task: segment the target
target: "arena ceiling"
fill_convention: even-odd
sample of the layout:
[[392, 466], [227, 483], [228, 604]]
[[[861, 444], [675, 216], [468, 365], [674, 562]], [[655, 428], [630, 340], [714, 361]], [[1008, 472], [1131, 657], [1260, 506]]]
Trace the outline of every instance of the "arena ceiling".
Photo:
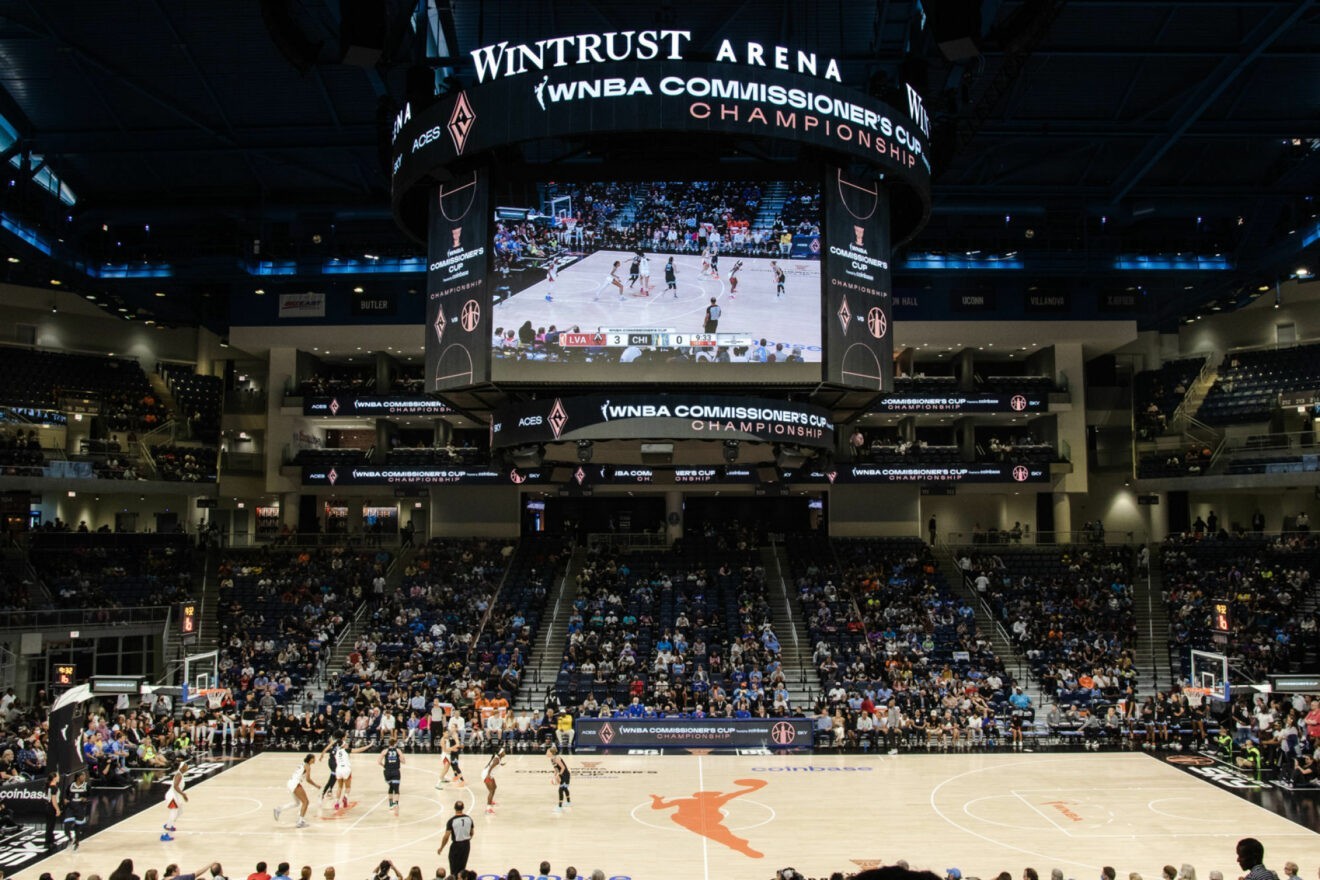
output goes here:
[[[344, 64], [340, 0], [253, 0], [241, 3], [175, 3], [168, 0], [0, 0], [0, 135], [11, 181], [0, 189], [0, 249], [9, 281], [48, 287], [53, 279], [140, 319], [224, 326], [230, 293], [246, 289], [344, 291], [359, 281], [316, 271], [330, 258], [416, 256], [419, 248], [399, 234], [389, 214], [385, 142], [397, 102], [431, 79], [452, 87], [474, 77], [467, 53], [493, 33], [543, 35], [661, 26], [684, 28], [714, 47], [723, 37], [813, 48], [840, 61], [846, 83], [883, 93], [910, 81], [922, 88], [933, 117], [936, 210], [928, 227], [907, 249], [935, 268], [896, 271], [896, 289], [953, 288], [963, 285], [1142, 291], [1150, 303], [1146, 325], [1170, 327], [1199, 313], [1238, 307], [1304, 267], [1317, 269], [1316, 189], [1320, 181], [1320, 10], [1314, 0], [886, 0], [650, 2], [511, 0], [383, 0], [388, 24], [380, 57], [367, 65]], [[256, 261], [296, 260], [298, 276], [264, 280], [251, 273]], [[418, 286], [418, 276], [379, 274], [369, 280], [404, 293]], [[990, 269], [990, 258], [1010, 254], [1021, 269]], [[424, 35], [430, 22], [441, 36], [428, 56]]]

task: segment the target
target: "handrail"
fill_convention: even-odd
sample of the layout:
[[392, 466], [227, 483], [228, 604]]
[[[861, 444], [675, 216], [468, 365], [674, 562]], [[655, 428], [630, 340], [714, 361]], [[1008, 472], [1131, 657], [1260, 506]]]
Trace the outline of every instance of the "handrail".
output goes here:
[[[951, 548], [1012, 547], [1042, 547], [1074, 545], [1081, 546], [1096, 546], [1093, 533], [1086, 531], [1024, 531], [1019, 539], [1011, 539], [1009, 530], [991, 529], [979, 533], [955, 531], [948, 532], [943, 542]], [[1120, 545], [1141, 543], [1135, 531], [1121, 531], [1105, 530], [1103, 545]]]
[[504, 572], [499, 582], [491, 593], [486, 611], [468, 647], [468, 651], [465, 658], [465, 663], [470, 664], [473, 653], [480, 642], [481, 637], [487, 624], [495, 609], [498, 598], [506, 584], [513, 567], [514, 559], [521, 548], [521, 540], [507, 558]]
[[[1204, 359], [1201, 368], [1171, 416], [1168, 421], [1171, 425], [1177, 423], [1180, 419], [1193, 420], [1192, 415], [1187, 412], [1192, 388], [1207, 380], [1210, 374], [1217, 371], [1219, 361], [1216, 357], [1216, 352], [1212, 349], [1204, 354]], [[1196, 357], [1195, 352], [1188, 357]]]
[[778, 544], [772, 537], [770, 543], [780, 587], [783, 596], [786, 612], [786, 616], [790, 625], [790, 630], [793, 638], [795, 654], [801, 651], [796, 626], [794, 621], [791, 602], [779, 559]]
[[40, 629], [54, 627], [81, 626], [106, 626], [128, 623], [156, 623], [167, 619], [169, 606], [134, 606], [123, 608], [106, 607], [78, 609], [50, 609], [15, 611], [0, 611], [0, 630], [11, 629]]
[[1030, 674], [1027, 666], [1023, 663], [1015, 641], [999, 620], [986, 599], [973, 588], [969, 588], [968, 577], [959, 564], [956, 552], [957, 548], [950, 544], [946, 544], [953, 566], [962, 579], [962, 585], [965, 592], [970, 592], [1000, 638], [1012, 653], [1012, 660], [1015, 672], [1014, 681], [1015, 686], [1019, 679], [1029, 681]]

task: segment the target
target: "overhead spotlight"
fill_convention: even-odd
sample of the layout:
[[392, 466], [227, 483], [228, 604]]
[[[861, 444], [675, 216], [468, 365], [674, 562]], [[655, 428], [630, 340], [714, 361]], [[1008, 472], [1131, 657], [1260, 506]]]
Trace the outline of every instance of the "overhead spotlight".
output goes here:
[[776, 445], [773, 450], [777, 467], [784, 471], [796, 471], [815, 455], [814, 450], [798, 446], [788, 445]]
[[229, 348], [229, 341], [227, 337], [221, 337], [219, 344], [221, 348]]
[[732, 464], [738, 460], [740, 447], [740, 441], [735, 439], [724, 440], [723, 447], [723, 456], [725, 463]]
[[587, 463], [591, 462], [594, 452], [594, 443], [590, 440], [577, 440], [577, 459], [579, 463]]
[[514, 466], [520, 468], [535, 468], [540, 466], [544, 460], [545, 446], [538, 444], [529, 444], [513, 448], [510, 452], [510, 457]]

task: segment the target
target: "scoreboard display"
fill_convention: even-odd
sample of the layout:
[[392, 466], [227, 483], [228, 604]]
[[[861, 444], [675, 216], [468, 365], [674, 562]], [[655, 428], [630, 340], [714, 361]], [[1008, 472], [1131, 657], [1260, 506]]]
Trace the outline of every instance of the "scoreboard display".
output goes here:
[[179, 635], [183, 641], [195, 640], [198, 636], [198, 605], [194, 602], [185, 602], [180, 605], [178, 617], [179, 623]]
[[75, 664], [56, 664], [51, 679], [53, 687], [61, 689], [66, 689], [74, 686], [77, 682], [77, 672]]
[[659, 329], [632, 329], [624, 330], [612, 329], [586, 333], [564, 333], [559, 336], [559, 345], [565, 348], [625, 348], [637, 346], [664, 348], [694, 348], [717, 349], [721, 347], [751, 346], [755, 342], [750, 335], [730, 333], [700, 334], [687, 333], [671, 328]]

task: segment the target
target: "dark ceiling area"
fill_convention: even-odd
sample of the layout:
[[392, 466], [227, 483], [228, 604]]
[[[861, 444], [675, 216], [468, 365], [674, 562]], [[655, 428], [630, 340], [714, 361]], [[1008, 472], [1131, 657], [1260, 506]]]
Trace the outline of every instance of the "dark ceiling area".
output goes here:
[[[247, 0], [230, 3], [181, 3], [168, 0], [0, 0], [0, 142], [9, 177], [0, 179], [0, 254], [8, 282], [84, 292], [132, 319], [225, 328], [231, 295], [256, 289], [279, 292], [417, 289], [419, 274], [388, 271], [391, 259], [425, 256], [395, 225], [389, 210], [388, 142], [396, 108], [475, 81], [469, 51], [497, 39], [661, 27], [692, 31], [694, 50], [713, 53], [722, 39], [808, 47], [840, 61], [844, 83], [886, 97], [910, 82], [922, 91], [931, 114], [935, 208], [928, 227], [898, 255], [894, 289], [1130, 290], [1144, 293], [1146, 326], [1170, 328], [1201, 313], [1236, 308], [1317, 262], [1316, 190], [1320, 180], [1320, 9], [1313, 0], [835, 0], [690, 3], [526, 0]], [[326, 273], [335, 259], [365, 261], [371, 275]], [[374, 37], [361, 46], [363, 9]], [[262, 274], [278, 263], [287, 274]]]

